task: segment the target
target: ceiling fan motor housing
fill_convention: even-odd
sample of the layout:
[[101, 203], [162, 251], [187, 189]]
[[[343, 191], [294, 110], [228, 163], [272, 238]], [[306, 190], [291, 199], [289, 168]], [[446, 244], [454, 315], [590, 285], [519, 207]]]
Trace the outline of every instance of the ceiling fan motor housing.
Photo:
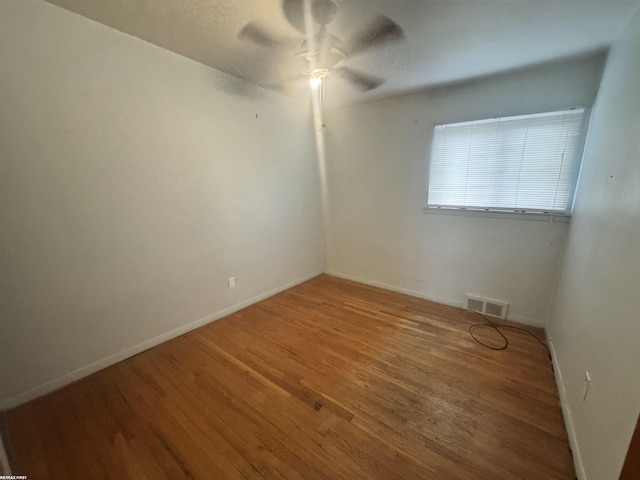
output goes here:
[[337, 6], [332, 1], [328, 0], [315, 0], [311, 7], [311, 12], [315, 22], [323, 26], [328, 24], [332, 21], [336, 14], [337, 10]]
[[343, 42], [337, 37], [327, 32], [323, 27], [314, 37], [313, 47], [310, 49], [307, 40], [303, 41], [301, 46], [302, 50], [298, 55], [308, 63], [307, 67], [309, 70], [320, 69], [330, 69], [340, 62], [348, 57]]

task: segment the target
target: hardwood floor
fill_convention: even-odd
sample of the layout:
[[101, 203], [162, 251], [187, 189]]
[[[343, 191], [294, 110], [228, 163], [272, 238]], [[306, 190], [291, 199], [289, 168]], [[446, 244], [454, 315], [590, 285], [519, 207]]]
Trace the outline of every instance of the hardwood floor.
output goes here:
[[[470, 338], [466, 328], [480, 319], [477, 315], [415, 298], [323, 275], [239, 312], [145, 352], [51, 394], [10, 411], [7, 416], [14, 475], [28, 475], [28, 479], [442, 479], [575, 479], [551, 366], [545, 349], [532, 336], [509, 330], [510, 347], [502, 352], [485, 349]], [[488, 341], [497, 341], [491, 332], [477, 332]]]

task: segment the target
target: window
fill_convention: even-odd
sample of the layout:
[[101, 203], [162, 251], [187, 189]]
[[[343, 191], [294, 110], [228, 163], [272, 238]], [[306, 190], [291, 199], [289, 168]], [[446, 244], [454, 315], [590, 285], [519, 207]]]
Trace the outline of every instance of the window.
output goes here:
[[435, 126], [429, 171], [428, 208], [434, 208], [539, 213], [569, 214], [581, 159], [582, 148], [584, 108], [574, 108], [569, 110], [482, 120]]

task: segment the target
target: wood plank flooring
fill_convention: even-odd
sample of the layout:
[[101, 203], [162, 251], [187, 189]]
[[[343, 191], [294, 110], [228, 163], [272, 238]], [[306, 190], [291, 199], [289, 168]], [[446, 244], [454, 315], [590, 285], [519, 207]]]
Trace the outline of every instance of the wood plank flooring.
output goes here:
[[[571, 479], [575, 477], [550, 362], [546, 350], [534, 338], [516, 331], [506, 332], [512, 344], [506, 351], [493, 351], [482, 347], [468, 336], [467, 326], [480, 320], [477, 315], [407, 296], [323, 275], [276, 296], [129, 359], [53, 393], [8, 412], [7, 422], [14, 475], [28, 475], [28, 479], [443, 479]], [[487, 341], [499, 342], [494, 333], [477, 331]]]

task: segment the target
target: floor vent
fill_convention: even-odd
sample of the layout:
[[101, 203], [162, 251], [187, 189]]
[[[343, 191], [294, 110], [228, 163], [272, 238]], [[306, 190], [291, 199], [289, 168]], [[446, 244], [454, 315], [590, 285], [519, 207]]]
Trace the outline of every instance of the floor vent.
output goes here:
[[473, 311], [484, 314], [504, 319], [507, 317], [508, 303], [496, 300], [466, 294], [465, 297], [465, 310]]

